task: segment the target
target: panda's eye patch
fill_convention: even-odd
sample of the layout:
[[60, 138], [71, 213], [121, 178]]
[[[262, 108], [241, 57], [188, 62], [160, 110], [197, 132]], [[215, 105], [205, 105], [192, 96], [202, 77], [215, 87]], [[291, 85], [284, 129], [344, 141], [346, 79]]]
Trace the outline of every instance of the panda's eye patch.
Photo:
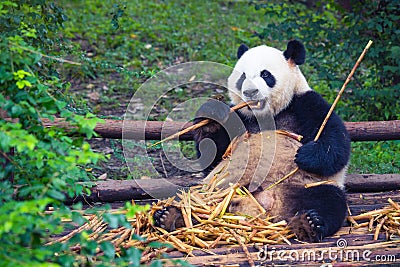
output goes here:
[[243, 83], [246, 78], [246, 77], [245, 73], [243, 73], [238, 80], [236, 84], [237, 88], [240, 90], [241, 90]]
[[272, 88], [275, 85], [276, 81], [274, 76], [267, 70], [263, 70], [262, 72], [261, 70], [260, 77], [264, 79], [264, 80], [267, 84], [268, 86]]

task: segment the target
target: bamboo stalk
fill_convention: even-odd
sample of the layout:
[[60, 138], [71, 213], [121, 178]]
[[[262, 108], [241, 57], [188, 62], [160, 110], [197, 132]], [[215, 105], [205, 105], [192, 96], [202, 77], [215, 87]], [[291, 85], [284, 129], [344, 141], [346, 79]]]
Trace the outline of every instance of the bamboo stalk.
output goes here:
[[236, 188], [240, 186], [237, 184], [235, 185], [234, 186], [230, 188], [230, 191], [228, 195], [224, 201], [224, 206], [223, 204], [222, 209], [220, 213], [220, 216], [223, 216], [225, 213], [232, 199], [232, 198], [236, 191]]
[[233, 190], [231, 189], [230, 191], [223, 200], [224, 201], [220, 202], [211, 214], [209, 218], [209, 220], [212, 220], [218, 216], [223, 214], [229, 204], [235, 190]]
[[291, 171], [291, 172], [280, 179], [269, 186], [268, 186], [266, 190], [268, 190], [279, 184], [293, 175], [299, 170], [299, 167], [296, 167], [295, 169]]
[[274, 244], [278, 244], [278, 242], [277, 241], [266, 238], [254, 237], [252, 239], [251, 237], [251, 241], [255, 242], [256, 243]]
[[217, 226], [228, 227], [228, 228], [241, 229], [246, 231], [250, 231], [252, 230], [251, 227], [244, 226], [230, 223], [223, 222], [217, 221], [206, 221], [205, 223]]
[[[170, 140], [174, 139], [184, 134], [204, 126], [205, 125], [211, 122], [211, 119], [205, 119], [191, 126], [165, 138], [149, 146], [149, 148]], [[235, 111], [247, 106], [253, 102], [243, 102], [231, 108], [230, 109], [230, 113], [236, 112]]]
[[333, 111], [342, 95], [347, 85], [350, 81], [355, 72], [355, 71], [364, 57], [373, 42], [370, 39], [369, 41], [353, 67], [345, 82], [339, 92], [337, 96], [327, 114], [317, 134], [314, 139], [314, 142], [318, 140], [328, 120], [333, 112]]
[[151, 253], [143, 254], [141, 258], [140, 263], [144, 264], [144, 263], [148, 262], [152, 259], [157, 257], [163, 253], [165, 253], [169, 252], [173, 250], [174, 249], [170, 248], [164, 247], [166, 248], [162, 248], [155, 251], [149, 252]]
[[385, 216], [379, 223], [376, 228], [376, 230], [374, 236], [374, 240], [378, 240], [380, 230], [387, 219], [389, 217]]
[[328, 184], [336, 184], [336, 181], [332, 180], [324, 180], [326, 181], [322, 181], [313, 183], [305, 184], [304, 188], [305, 186], [305, 188], [309, 188], [321, 185]]
[[368, 225], [368, 231], [371, 232], [372, 232], [373, 228], [374, 221], [375, 221], [373, 217], [371, 217]]
[[372, 217], [381, 214], [385, 214], [389, 211], [385, 208], [381, 209], [380, 209], [367, 212], [359, 215], [351, 216], [354, 220], [363, 220], [368, 219], [368, 220]]
[[276, 133], [279, 134], [287, 136], [292, 138], [300, 142], [303, 138], [303, 136], [298, 134], [283, 130], [275, 130]]
[[261, 212], [263, 214], [267, 213], [266, 212], [266, 211], [259, 203], [247, 188], [243, 187], [243, 189], [247, 195], [251, 198], [253, 202]]
[[221, 234], [216, 238], [218, 239], [214, 239], [216, 240], [212, 243], [211, 244], [209, 247], [211, 249], [215, 247], [217, 245], [224, 235], [225, 234]]
[[396, 210], [400, 210], [400, 205], [395, 202], [390, 198], [389, 197], [388, 201]]
[[369, 222], [363, 222], [365, 223], [356, 224], [358, 225], [354, 226], [355, 229], [358, 229], [364, 227], [369, 226]]
[[191, 221], [189, 221], [188, 215], [184, 206], [181, 207], [181, 211], [184, 221], [186, 229], [187, 228], [191, 228], [192, 226]]
[[238, 235], [234, 230], [230, 229], [229, 230], [229, 231], [234, 237], [242, 248], [247, 258], [248, 262], [251, 267], [255, 267], [255, 264], [253, 259], [247, 248], [242, 241]]

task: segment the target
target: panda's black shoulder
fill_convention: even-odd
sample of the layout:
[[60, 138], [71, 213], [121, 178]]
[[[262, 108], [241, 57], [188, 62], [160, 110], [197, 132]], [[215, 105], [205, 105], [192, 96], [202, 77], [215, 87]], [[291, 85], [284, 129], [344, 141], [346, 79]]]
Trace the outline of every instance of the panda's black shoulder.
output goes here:
[[329, 110], [330, 106], [324, 98], [318, 93], [311, 90], [301, 94], [295, 94], [293, 98], [291, 103], [291, 107], [294, 112], [303, 113], [314, 113], [315, 111], [326, 112]]
[[[306, 93], [300, 94], [294, 96], [291, 103], [285, 111], [293, 116], [297, 126], [295, 130], [299, 133], [306, 136], [302, 142], [307, 142], [314, 137], [320, 127], [322, 122], [326, 116], [331, 106], [320, 94], [314, 91], [307, 91]], [[334, 112], [333, 112], [330, 117], [324, 132], [343, 132], [347, 135], [345, 127], [340, 117]]]

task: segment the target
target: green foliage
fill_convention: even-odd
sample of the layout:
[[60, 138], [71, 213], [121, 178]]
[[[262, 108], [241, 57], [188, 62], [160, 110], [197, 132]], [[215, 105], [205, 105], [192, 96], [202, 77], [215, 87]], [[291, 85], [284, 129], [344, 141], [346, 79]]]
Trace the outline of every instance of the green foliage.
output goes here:
[[57, 41], [52, 34], [56, 33], [59, 27], [63, 25], [67, 18], [62, 9], [54, 3], [48, 3], [44, 0], [24, 1], [2, 1], [0, 4], [0, 23], [3, 37], [14, 37], [19, 35], [32, 38], [33, 39], [25, 38], [25, 41], [30, 44], [34, 44], [47, 47], [57, 42]]
[[[262, 39], [284, 49], [283, 45], [287, 40], [295, 38], [302, 40], [305, 44], [308, 53], [306, 65], [302, 67], [311, 86], [325, 97], [328, 102], [332, 103], [350, 71], [369, 40], [374, 42], [346, 89], [336, 109], [343, 119], [349, 121], [378, 120], [391, 120], [400, 118], [400, 86], [399, 35], [400, 31], [398, 27], [400, 2], [387, 0], [371, 1], [351, 1], [353, 10], [345, 10], [335, 1], [331, 0], [318, 3], [316, 7], [309, 8], [299, 2], [291, 3], [276, 1], [265, 4], [256, 5], [256, 8], [265, 12], [264, 19], [265, 24], [258, 30], [257, 35]], [[399, 171], [396, 161], [391, 161], [393, 155], [397, 155], [399, 150], [399, 144], [395, 142], [354, 143], [350, 168], [349, 172], [380, 173], [395, 173]]]
[[[82, 115], [72, 112], [77, 110], [67, 95], [70, 84], [63, 81], [60, 77], [55, 62], [60, 60], [55, 56], [48, 56], [46, 52], [55, 47], [57, 29], [66, 19], [62, 9], [52, 3], [48, 4], [44, 1], [3, 1], [0, 5], [0, 27], [6, 31], [1, 33], [0, 48], [0, 133], [0, 266], [128, 266], [130, 261], [139, 262], [142, 251], [135, 248], [125, 250], [117, 260], [114, 245], [109, 242], [98, 243], [89, 239], [89, 232], [83, 232], [75, 236], [71, 241], [61, 244], [46, 245], [52, 236], [63, 233], [65, 224], [61, 224], [62, 218], [72, 218], [72, 227], [86, 222], [83, 217], [63, 204], [63, 200], [83, 193], [90, 194], [89, 189], [79, 182], [90, 181], [91, 177], [85, 170], [85, 166], [96, 163], [105, 158], [100, 154], [93, 152], [86, 140], [96, 135], [93, 128], [103, 121], [90, 113]], [[130, 227], [125, 215], [101, 212], [103, 219], [112, 229], [122, 226]], [[70, 126], [70, 130], [44, 126], [44, 120], [54, 120], [54, 116], [65, 120]], [[129, 216], [149, 208], [131, 205], [127, 208]], [[78, 243], [83, 247], [79, 256], [71, 252], [69, 247]], [[52, 207], [55, 212], [49, 212], [47, 207]], [[102, 256], [97, 256], [99, 250], [104, 252]]]
[[[94, 45], [90, 48], [96, 52], [93, 58], [97, 60], [113, 58], [113, 64], [119, 64], [125, 68], [131, 67], [138, 71], [156, 70], [167, 67], [171, 64], [193, 60], [208, 60], [223, 63], [233, 64], [236, 60], [234, 56], [240, 39], [257, 42], [258, 38], [253, 36], [252, 29], [258, 24], [257, 20], [263, 12], [256, 12], [253, 6], [241, 3], [237, 5], [228, 3], [208, 1], [186, 1], [184, 6], [181, 1], [128, 1], [124, 2], [118, 1], [112, 2], [95, 0], [96, 1], [80, 2], [63, 1], [69, 20], [65, 24], [63, 35], [69, 38], [79, 38], [79, 41], [88, 40]], [[85, 24], [85, 30], [80, 26]], [[116, 30], [116, 19], [118, 27]], [[214, 11], [211, 15], [210, 10]], [[95, 14], [92, 10], [96, 10]]]
[[[43, 246], [51, 235], [61, 233], [63, 229], [60, 225], [61, 215], [68, 211], [60, 201], [65, 200], [65, 192], [70, 197], [83, 193], [84, 187], [75, 185], [77, 181], [88, 180], [88, 176], [82, 167], [90, 163], [96, 163], [102, 156], [91, 151], [89, 144], [82, 137], [74, 138], [69, 137], [64, 130], [53, 127], [47, 128], [43, 126], [43, 119], [51, 119], [56, 115], [70, 122], [74, 127], [73, 132], [91, 137], [96, 123], [102, 121], [90, 115], [86, 116], [77, 115], [66, 109], [68, 103], [63, 100], [63, 93], [68, 89], [68, 85], [52, 74], [54, 66], [50, 63], [43, 66], [43, 59], [41, 50], [51, 46], [53, 42], [48, 32], [54, 32], [65, 19], [61, 9], [53, 4], [46, 4], [43, 0], [36, 3], [12, 2], [5, 1], [0, 6], [0, 27], [4, 30], [0, 43], [0, 73], [0, 108], [3, 116], [0, 120], [0, 164], [5, 167], [0, 169], [1, 194], [0, 199], [0, 240], [1, 244], [0, 259], [2, 266], [40, 266], [51, 259], [55, 252], [51, 247]], [[65, 211], [49, 215], [45, 213], [46, 207], [51, 205]], [[45, 266], [59, 266], [48, 262]]]
[[398, 23], [400, 16], [397, 11], [400, 7], [400, 2], [387, 0], [373, 1], [353, 1], [352, 11], [345, 10], [332, 0], [319, 3], [316, 8], [309, 8], [302, 4], [291, 4], [283, 2], [258, 5], [256, 7], [265, 11], [265, 23], [258, 35], [262, 38], [274, 42], [284, 42], [288, 39], [297, 38], [304, 42], [309, 53], [307, 58], [310, 68], [306, 69], [311, 85], [329, 99], [333, 99], [370, 38], [374, 43], [356, 73], [353, 80], [348, 87], [338, 111], [346, 120], [382, 120], [399, 119], [400, 105], [398, 100], [400, 96], [399, 74], [400, 70], [399, 55], [399, 34]]

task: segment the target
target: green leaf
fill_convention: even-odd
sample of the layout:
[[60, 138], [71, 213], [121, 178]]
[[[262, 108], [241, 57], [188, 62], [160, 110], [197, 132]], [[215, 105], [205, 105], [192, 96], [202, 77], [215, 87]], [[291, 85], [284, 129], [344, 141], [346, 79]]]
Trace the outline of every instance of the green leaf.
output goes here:
[[17, 87], [20, 89], [24, 88], [25, 86], [25, 81], [21, 80], [20, 80], [16, 82]]
[[21, 79], [25, 78], [25, 76], [32, 76], [32, 74], [23, 70], [19, 70], [16, 72], [14, 72], [15, 79], [23, 80]]
[[49, 190], [47, 193], [48, 196], [57, 200], [63, 201], [64, 199], [65, 201], [65, 195], [62, 193], [58, 191], [54, 190]]
[[109, 224], [109, 227], [114, 229], [118, 227], [119, 226], [119, 222], [120, 220], [118, 215], [112, 214], [104, 214], [103, 217], [105, 221]]
[[126, 251], [127, 257], [132, 264], [131, 266], [134, 267], [140, 267], [140, 261], [142, 254], [142, 252], [138, 249], [133, 247], [131, 248], [130, 248]]
[[151, 262], [150, 267], [161, 267], [163, 266], [163, 262], [160, 260], [155, 260]]
[[83, 224], [88, 221], [78, 212], [74, 211], [71, 213], [72, 217], [71, 218], [73, 222], [79, 225], [83, 225]]
[[110, 242], [107, 241], [105, 242], [100, 243], [100, 247], [102, 251], [103, 251], [105, 256], [109, 258], [114, 258], [115, 256], [115, 249], [114, 245]]

